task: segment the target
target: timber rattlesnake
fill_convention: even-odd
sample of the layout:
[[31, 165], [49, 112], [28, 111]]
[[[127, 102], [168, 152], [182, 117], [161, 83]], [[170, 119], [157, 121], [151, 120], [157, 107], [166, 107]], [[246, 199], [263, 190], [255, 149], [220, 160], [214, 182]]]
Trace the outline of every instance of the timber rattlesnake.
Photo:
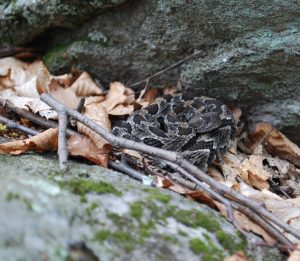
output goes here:
[[147, 107], [135, 112], [130, 115], [126, 121], [119, 122], [113, 129], [113, 133], [118, 136], [156, 147], [179, 152], [187, 159], [191, 161], [202, 170], [206, 171], [207, 165], [212, 163], [214, 160], [227, 151], [234, 137], [235, 131], [235, 124], [233, 116], [227, 107], [219, 101], [212, 98], [204, 97], [197, 97], [191, 100], [184, 100], [181, 94], [163, 96]]

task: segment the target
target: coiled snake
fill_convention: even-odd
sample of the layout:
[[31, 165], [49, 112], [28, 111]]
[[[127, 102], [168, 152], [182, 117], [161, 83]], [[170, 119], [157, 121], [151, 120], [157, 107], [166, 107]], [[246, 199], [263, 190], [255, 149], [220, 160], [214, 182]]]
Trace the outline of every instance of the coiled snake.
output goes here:
[[208, 165], [221, 155], [227, 151], [234, 137], [235, 131], [235, 124], [233, 116], [228, 107], [216, 99], [205, 97], [197, 97], [190, 100], [185, 100], [182, 95], [174, 94], [176, 95], [167, 95], [157, 99], [149, 106], [131, 114], [126, 121], [122, 121], [116, 124], [113, 129], [113, 133], [118, 136], [156, 147], [174, 151], [182, 153], [183, 157], [189, 160], [201, 169], [206, 171]]

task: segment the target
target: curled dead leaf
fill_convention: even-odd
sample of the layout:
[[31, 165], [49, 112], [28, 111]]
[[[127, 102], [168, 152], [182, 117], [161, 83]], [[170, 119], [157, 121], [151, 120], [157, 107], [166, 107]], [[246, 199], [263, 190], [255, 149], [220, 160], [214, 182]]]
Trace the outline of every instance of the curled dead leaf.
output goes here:
[[49, 129], [37, 135], [27, 139], [23, 140], [19, 140], [0, 144], [0, 153], [3, 154], [9, 153], [10, 154], [16, 155], [30, 151], [34, 151], [41, 152], [51, 151], [57, 149], [57, 144], [58, 140], [57, 136], [58, 130], [56, 129]]
[[296, 247], [296, 249], [292, 252], [287, 260], [288, 261], [299, 261], [300, 259], [300, 244], [297, 244]]
[[[109, 120], [107, 110], [98, 103], [94, 103], [87, 106], [86, 106], [84, 114], [87, 117], [93, 120], [104, 128], [110, 131], [111, 129], [111, 124]], [[105, 144], [110, 144], [98, 134], [93, 131], [81, 123], [77, 122], [78, 131], [88, 136], [96, 145], [99, 149], [103, 148]]]
[[56, 79], [52, 79], [49, 85], [49, 92], [52, 96], [65, 105], [73, 109], [76, 109], [79, 103], [79, 97], [77, 97], [74, 91], [70, 88], [64, 88], [61, 86], [59, 84]]
[[99, 87], [93, 80], [90, 75], [86, 72], [83, 72], [75, 82], [71, 85], [70, 89], [74, 91], [75, 92], [77, 96], [85, 96], [83, 97], [94, 95], [99, 95], [103, 94], [103, 92]]
[[68, 150], [71, 156], [79, 156], [87, 159], [93, 162], [98, 165], [105, 167], [107, 167], [108, 163], [109, 153], [110, 152], [112, 148], [110, 144], [106, 144], [100, 149], [96, 146], [94, 142], [91, 141], [91, 139], [84, 135], [80, 135], [76, 134], [70, 136], [67, 143]]
[[88, 96], [90, 97], [86, 97], [85, 100], [85, 106], [86, 106], [93, 103], [98, 103], [104, 100], [106, 98], [103, 96]]
[[8, 76], [9, 73], [12, 68], [21, 68], [22, 70], [26, 70], [27, 66], [27, 64], [15, 58], [11, 57], [8, 57], [0, 59], [0, 76]]
[[241, 171], [241, 173], [244, 178], [244, 180], [247, 180], [249, 184], [250, 184], [255, 187], [261, 189], [269, 189], [269, 184], [267, 180], [270, 178], [270, 174], [266, 169], [265, 171], [263, 164], [263, 160], [266, 158], [261, 155], [250, 155], [249, 159], [245, 158], [241, 163], [239, 167]]
[[116, 105], [121, 104], [122, 104], [127, 101], [127, 96], [125, 93], [125, 87], [122, 83], [118, 82], [114, 82], [110, 84], [110, 89], [104, 101], [100, 103], [103, 107], [105, 107], [108, 112], [109, 113]]
[[256, 144], [263, 142], [264, 146], [269, 153], [274, 156], [278, 156], [279, 158], [287, 160], [291, 162], [295, 165], [299, 167], [300, 165], [300, 149], [297, 145], [292, 142], [283, 134], [279, 131], [273, 128], [270, 124], [266, 123], [260, 123], [256, 125], [256, 126], [254, 131], [248, 135], [248, 139], [245, 145], [253, 149], [258, 145]]
[[118, 105], [109, 112], [110, 115], [120, 116], [123, 115], [127, 115], [131, 114], [134, 110], [134, 105], [126, 105], [120, 104]]
[[66, 87], [70, 87], [72, 84], [74, 80], [74, 78], [72, 74], [65, 74], [57, 76], [52, 76], [52, 78], [54, 78], [61, 86]]

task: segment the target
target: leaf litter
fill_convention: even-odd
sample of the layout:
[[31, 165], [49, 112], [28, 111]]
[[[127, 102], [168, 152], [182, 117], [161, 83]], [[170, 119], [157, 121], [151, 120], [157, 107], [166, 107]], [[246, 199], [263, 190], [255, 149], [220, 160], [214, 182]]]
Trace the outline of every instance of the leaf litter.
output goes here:
[[[252, 199], [265, 205], [268, 210], [295, 228], [300, 229], [300, 162], [300, 148], [292, 142], [282, 133], [267, 123], [258, 123], [253, 131], [245, 130], [243, 124], [237, 124], [238, 134], [231, 148], [223, 157], [222, 162], [217, 162], [208, 168], [208, 174], [216, 180]], [[83, 114], [106, 129], [111, 131], [111, 118], [127, 116], [134, 111], [150, 104], [159, 96], [159, 91], [154, 88], [146, 88], [144, 93], [137, 98], [134, 91], [120, 82], [112, 82], [107, 92], [86, 72], [78, 72], [55, 76], [51, 75], [41, 61], [26, 63], [11, 57], [0, 59], [0, 97], [12, 103], [15, 107], [36, 113], [48, 119], [57, 120], [57, 113], [39, 99], [41, 93], [45, 92], [49, 93], [68, 107], [75, 109], [81, 97], [86, 98]], [[84, 158], [98, 165], [107, 167], [110, 153], [112, 153], [112, 146], [99, 135], [81, 123], [77, 121], [77, 135], [69, 135], [67, 144], [70, 155]], [[57, 129], [48, 129], [35, 136], [0, 144], [0, 153], [7, 153], [16, 155], [30, 151], [43, 152], [57, 150]], [[153, 176], [158, 187], [167, 188], [193, 199], [207, 204], [218, 209], [226, 216], [225, 206], [212, 198], [204, 192], [194, 190], [190, 183], [175, 178], [171, 179], [169, 174], [157, 173], [153, 172], [144, 174]], [[234, 211], [235, 217], [242, 229], [253, 232], [264, 238], [267, 243], [274, 244], [274, 239], [261, 228], [242, 213]], [[122, 150], [133, 158], [145, 159], [139, 152], [128, 150]], [[242, 113], [239, 107], [231, 108], [236, 121], [238, 123]], [[227, 260], [248, 260], [241, 253], [237, 253]], [[176, 93], [176, 87], [171, 86], [163, 89], [162, 93]], [[296, 260], [297, 253], [293, 252], [289, 260]], [[293, 238], [289, 239], [294, 243], [300, 243]], [[241, 177], [242, 183], [236, 180]], [[172, 176], [177, 177], [175, 172]], [[143, 160], [144, 164], [149, 164]]]

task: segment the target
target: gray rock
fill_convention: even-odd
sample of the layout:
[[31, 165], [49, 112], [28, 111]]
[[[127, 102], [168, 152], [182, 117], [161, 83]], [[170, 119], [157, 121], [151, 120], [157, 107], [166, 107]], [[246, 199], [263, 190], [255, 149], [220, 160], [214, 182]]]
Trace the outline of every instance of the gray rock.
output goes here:
[[248, 241], [236, 231], [234, 227], [220, 216], [217, 212], [204, 205], [185, 198], [169, 191], [145, 186], [119, 173], [96, 166], [77, 163], [70, 160], [68, 172], [59, 173], [57, 166], [57, 157], [50, 154], [44, 155], [30, 154], [19, 156], [0, 155], [0, 260], [64, 260], [68, 257], [78, 260], [78, 256], [88, 258], [84, 260], [143, 260], [220, 260], [238, 250], [244, 250], [251, 260], [262, 260], [266, 257], [270, 257], [274, 260], [283, 260], [277, 249], [266, 249], [255, 246], [260, 239], [252, 235], [247, 236]]
[[[83, 1], [18, 1], [1, 1], [0, 43], [22, 44], [38, 38], [37, 44], [46, 45], [47, 49], [44, 60], [53, 73], [69, 71], [71, 66], [75, 65], [92, 73], [105, 83], [115, 80], [131, 83], [144, 78], [181, 59], [196, 50], [203, 50], [203, 55], [188, 62], [181, 67], [170, 71], [151, 83], [155, 85], [175, 84], [179, 79], [186, 91], [197, 95], [205, 95], [219, 98], [226, 102], [237, 104], [255, 122], [261, 118], [273, 120], [295, 140], [300, 142], [297, 134], [299, 130], [297, 110], [299, 101], [300, 59], [300, 34], [299, 30], [300, 18], [299, 4], [298, 0], [276, 1], [222, 1], [192, 0], [188, 2], [182, 0], [170, 1], [159, 0], [119, 1]], [[289, 116], [289, 121], [282, 120], [282, 113]], [[287, 103], [291, 105], [286, 107], [280, 106], [284, 110], [278, 110], [278, 106]], [[123, 3], [124, 4], [113, 9], [108, 8]], [[259, 113], [259, 119], [254, 118]]]

